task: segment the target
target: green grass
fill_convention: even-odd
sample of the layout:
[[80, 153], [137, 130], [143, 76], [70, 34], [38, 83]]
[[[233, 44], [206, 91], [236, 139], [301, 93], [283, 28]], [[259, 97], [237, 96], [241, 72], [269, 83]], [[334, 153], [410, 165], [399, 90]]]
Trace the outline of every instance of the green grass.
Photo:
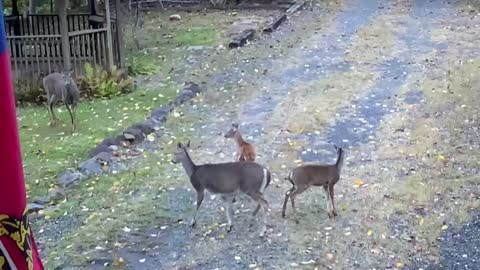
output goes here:
[[[170, 160], [176, 144], [171, 142], [171, 138], [163, 136], [159, 138], [159, 151], [154, 153], [145, 153], [141, 161], [132, 167], [130, 171], [109, 175], [103, 175], [84, 181], [75, 189], [71, 190], [67, 200], [59, 204], [56, 210], [50, 214], [52, 219], [65, 213], [74, 213], [82, 223], [65, 235], [57, 243], [48, 244], [48, 257], [43, 260], [48, 269], [53, 269], [68, 262], [69, 265], [87, 265], [93, 258], [98, 258], [101, 251], [96, 250], [96, 247], [103, 247], [107, 251], [115, 251], [120, 246], [128, 245], [129, 234], [122, 229], [128, 226], [134, 233], [137, 229], [142, 230], [147, 228], [158, 227], [165, 223], [171, 223], [172, 214], [165, 208], [167, 204], [163, 201], [168, 197], [164, 193], [171, 187], [182, 186], [189, 181], [180, 166], [171, 164]], [[166, 124], [166, 132], [182, 133], [187, 138], [191, 132], [185, 130], [190, 124], [193, 116], [188, 115], [169, 119]], [[104, 255], [115, 261], [115, 252]], [[36, 225], [41, 227], [46, 226], [42, 220]], [[179, 141], [185, 138], [178, 138]]]
[[177, 44], [184, 46], [204, 46], [213, 45], [219, 39], [219, 35], [217, 31], [213, 27], [209, 26], [204, 26], [202, 27], [194, 27], [190, 29], [186, 30], [177, 31], [174, 39]]
[[78, 128], [76, 132], [72, 134], [69, 116], [64, 106], [57, 107], [56, 115], [61, 119], [61, 123], [56, 127], [47, 126], [50, 120], [46, 107], [33, 107], [19, 108], [17, 112], [18, 116], [26, 182], [29, 186], [29, 197], [44, 196], [51, 185], [56, 183], [56, 176], [68, 167], [75, 167], [81, 161], [85, 159], [88, 151], [103, 139], [120, 131], [133, 123], [143, 121], [153, 109], [169, 101], [176, 92], [173, 87], [169, 86], [161, 89], [151, 90], [138, 90], [126, 95], [104, 100], [88, 100], [81, 102], [77, 110]]

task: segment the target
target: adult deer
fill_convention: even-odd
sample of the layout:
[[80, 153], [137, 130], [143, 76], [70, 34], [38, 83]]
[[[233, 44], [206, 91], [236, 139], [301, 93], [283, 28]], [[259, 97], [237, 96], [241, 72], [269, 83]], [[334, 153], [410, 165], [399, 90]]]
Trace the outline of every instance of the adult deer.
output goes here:
[[337, 159], [335, 164], [321, 165], [307, 165], [299, 166], [289, 173], [287, 179], [292, 183], [293, 187], [286, 192], [282, 213], [282, 217], [285, 217], [285, 215], [288, 199], [290, 198], [294, 214], [295, 216], [295, 200], [296, 196], [308, 189], [311, 186], [322, 186], [326, 194], [327, 210], [330, 219], [337, 215], [334, 202], [334, 186], [339, 181], [344, 160], [344, 150], [334, 145], [337, 155]]
[[255, 215], [260, 208], [263, 207], [263, 223], [260, 233], [260, 237], [263, 237], [266, 231], [266, 218], [268, 206], [268, 202], [263, 198], [263, 192], [269, 184], [271, 180], [271, 174], [268, 169], [255, 162], [234, 162], [196, 165], [192, 160], [188, 152], [190, 141], [185, 146], [179, 142], [172, 162], [176, 164], [181, 163], [190, 179], [191, 184], [195, 189], [197, 193], [197, 207], [191, 223], [192, 228], [196, 225], [196, 217], [199, 209], [203, 201], [205, 190], [220, 195], [226, 206], [225, 208], [227, 220], [227, 232], [230, 232], [233, 226], [231, 214], [231, 210], [232, 197], [241, 192], [247, 195], [251, 198], [258, 204], [252, 215]]
[[47, 95], [47, 108], [52, 118], [51, 126], [55, 126], [57, 124], [57, 120], [54, 113], [53, 108], [56, 103], [60, 101], [64, 103], [70, 115], [72, 126], [73, 126], [72, 131], [76, 130], [76, 111], [75, 113], [76, 106], [79, 101], [79, 90], [75, 82], [71, 76], [71, 72], [66, 74], [58, 73], [53, 73], [48, 75], [43, 78], [43, 85]]

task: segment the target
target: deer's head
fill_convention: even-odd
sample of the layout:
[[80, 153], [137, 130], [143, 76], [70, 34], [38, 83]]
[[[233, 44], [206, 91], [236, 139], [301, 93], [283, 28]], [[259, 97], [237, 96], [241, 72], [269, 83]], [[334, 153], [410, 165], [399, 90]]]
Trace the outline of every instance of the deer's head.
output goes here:
[[179, 142], [177, 145], [177, 148], [174, 154], [174, 158], [170, 161], [175, 164], [180, 163], [186, 159], [187, 157], [188, 159], [187, 154], [188, 149], [190, 146], [190, 139], [185, 146], [183, 144]]
[[231, 128], [230, 129], [225, 135], [224, 137], [227, 138], [231, 138], [235, 137], [236, 133], [237, 135], [238, 129], [238, 125], [237, 123], [233, 123]]

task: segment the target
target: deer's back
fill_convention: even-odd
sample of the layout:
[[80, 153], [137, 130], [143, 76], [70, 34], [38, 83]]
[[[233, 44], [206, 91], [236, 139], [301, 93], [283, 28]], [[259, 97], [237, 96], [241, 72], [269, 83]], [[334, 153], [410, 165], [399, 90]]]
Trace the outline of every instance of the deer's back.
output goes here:
[[62, 74], [58, 73], [53, 73], [48, 75], [43, 78], [43, 84], [48, 97], [55, 95], [59, 97], [60, 99], [62, 96], [64, 90], [65, 92], [65, 84], [64, 77]]
[[292, 175], [292, 179], [296, 184], [301, 182], [316, 186], [321, 186], [325, 185], [329, 182], [334, 182], [338, 181], [339, 177], [338, 173], [334, 165], [305, 165], [297, 167], [293, 170]]
[[256, 155], [255, 149], [254, 149], [253, 145], [252, 145], [248, 143], [245, 143], [240, 146], [240, 150], [241, 154], [245, 157], [245, 160], [250, 161], [255, 161]]
[[211, 192], [216, 193], [229, 193], [234, 192], [239, 189], [244, 192], [248, 191], [250, 189], [258, 190], [262, 183], [264, 175], [264, 167], [257, 163], [247, 161], [245, 162], [235, 162], [200, 165], [192, 176], [192, 184], [200, 183]]

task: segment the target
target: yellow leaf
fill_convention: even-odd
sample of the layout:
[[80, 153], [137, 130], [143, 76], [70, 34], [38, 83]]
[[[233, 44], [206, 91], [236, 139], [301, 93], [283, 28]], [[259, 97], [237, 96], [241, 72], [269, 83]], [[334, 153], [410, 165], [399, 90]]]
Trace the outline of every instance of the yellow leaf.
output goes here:
[[368, 237], [369, 236], [373, 234], [373, 232], [370, 228], [367, 233]]
[[51, 217], [52, 216], [46, 215], [45, 215], [44, 219], [47, 220], [49, 220]]
[[355, 181], [354, 179], [354, 184], [355, 186], [359, 186], [363, 185], [363, 181], [360, 179], [356, 179]]
[[147, 136], [147, 140], [151, 142], [152, 142], [156, 139], [155, 138], [153, 134], [148, 134]]
[[441, 160], [445, 160], [445, 156], [441, 155], [438, 155], [438, 159]]
[[404, 264], [400, 262], [399, 262], [396, 264], [397, 268], [402, 268]]
[[424, 221], [424, 219], [422, 218], [420, 218], [419, 225], [423, 225]]
[[25, 184], [26, 191], [29, 191], [30, 189], [30, 185], [29, 184]]
[[448, 229], [448, 225], [444, 225], [440, 228], [443, 230], [444, 230]]

